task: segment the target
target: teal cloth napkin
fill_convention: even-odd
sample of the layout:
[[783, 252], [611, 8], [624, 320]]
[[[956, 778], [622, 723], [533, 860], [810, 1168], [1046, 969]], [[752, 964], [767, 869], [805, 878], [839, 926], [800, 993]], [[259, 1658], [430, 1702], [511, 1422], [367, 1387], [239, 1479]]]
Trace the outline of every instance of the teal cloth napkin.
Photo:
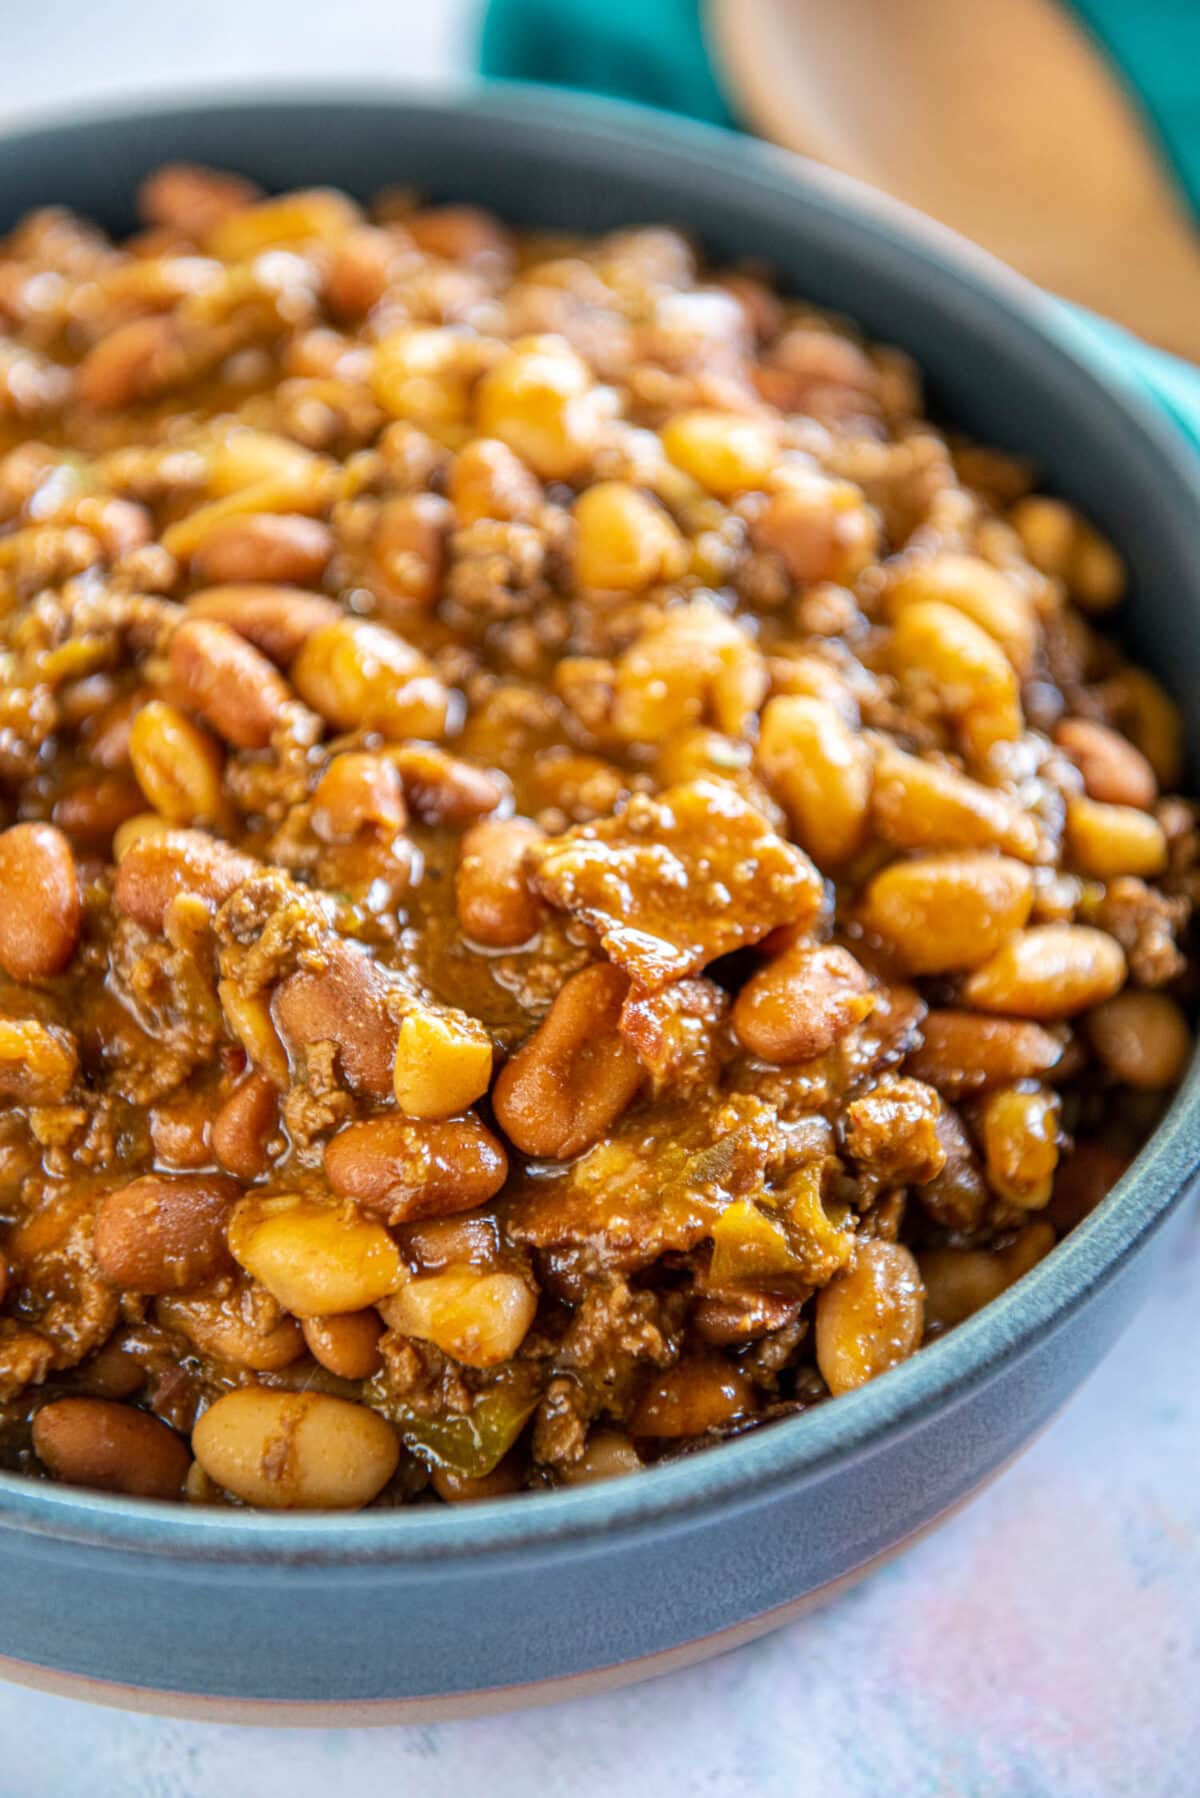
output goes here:
[[[699, 0], [490, 0], [483, 23], [479, 60], [485, 75], [535, 81], [609, 95], [739, 129], [708, 56], [699, 18]], [[1118, 69], [1195, 210], [1200, 215], [1200, 3], [1195, 0], [1073, 0], [1078, 15]], [[1117, 325], [1064, 302], [1063, 310], [1082, 349], [1104, 366], [1136, 378], [1200, 450], [1200, 368], [1147, 345]]]

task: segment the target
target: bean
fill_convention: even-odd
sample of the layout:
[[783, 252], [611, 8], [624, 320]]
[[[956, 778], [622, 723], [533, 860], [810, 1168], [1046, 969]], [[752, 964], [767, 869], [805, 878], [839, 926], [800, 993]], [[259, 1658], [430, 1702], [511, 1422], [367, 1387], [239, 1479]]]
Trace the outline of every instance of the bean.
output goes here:
[[1073, 1229], [1098, 1206], [1126, 1172], [1133, 1157], [1095, 1140], [1082, 1142], [1060, 1162], [1055, 1181], [1054, 1193], [1045, 1215], [1060, 1237]]
[[998, 950], [1009, 935], [1027, 922], [1033, 905], [1034, 887], [1031, 869], [1014, 859], [979, 851], [928, 856], [891, 864], [869, 882], [859, 908], [860, 923], [884, 941], [906, 973], [926, 975], [976, 967]]
[[162, 1421], [130, 1406], [100, 1398], [70, 1396], [41, 1406], [33, 1419], [32, 1439], [35, 1453], [55, 1478], [80, 1486], [140, 1497], [171, 1500], [179, 1497], [192, 1460], [186, 1444]]
[[411, 1279], [379, 1304], [388, 1327], [403, 1335], [433, 1342], [441, 1351], [465, 1366], [484, 1369], [511, 1359], [516, 1354], [534, 1319], [538, 1298], [527, 1280], [513, 1272], [451, 1266], [441, 1271]]
[[459, 527], [464, 528], [483, 519], [527, 523], [534, 519], [543, 497], [540, 484], [529, 468], [502, 441], [475, 436], [458, 451], [451, 468], [448, 489]]
[[401, 778], [392, 763], [380, 755], [352, 751], [335, 757], [328, 765], [313, 794], [311, 821], [313, 832], [325, 842], [350, 841], [364, 829], [374, 829], [390, 837], [399, 832], [408, 821]]
[[346, 617], [321, 627], [305, 639], [291, 668], [292, 680], [301, 697], [336, 730], [376, 730], [390, 739], [437, 738], [444, 729], [448, 703], [446, 691], [421, 655], [400, 637], [380, 626]]
[[184, 163], [165, 164], [143, 181], [138, 191], [138, 214], [150, 224], [177, 232], [199, 242], [219, 220], [252, 204], [259, 196], [259, 191], [253, 183], [241, 176]]
[[179, 356], [179, 323], [173, 316], [151, 316], [131, 320], [111, 330], [87, 352], [76, 371], [76, 393], [81, 405], [97, 411], [119, 411], [151, 395], [171, 382]]
[[780, 1065], [804, 1061], [826, 1054], [842, 1036], [870, 1013], [874, 1003], [867, 974], [847, 950], [833, 945], [815, 948], [798, 947], [786, 950], [744, 985], [731, 1011], [734, 1030], [743, 1046], [763, 1059]]
[[212, 1155], [210, 1143], [211, 1105], [208, 1093], [195, 1093], [169, 1104], [155, 1106], [149, 1117], [150, 1136], [158, 1166], [181, 1171], [194, 1171], [211, 1166]]
[[65, 1099], [74, 1081], [78, 1066], [78, 1054], [74, 1040], [66, 1030], [31, 1019], [0, 1018], [0, 1096], [24, 1105], [54, 1105]]
[[192, 1433], [192, 1450], [206, 1475], [247, 1504], [272, 1509], [357, 1510], [375, 1498], [394, 1474], [399, 1461], [400, 1442], [390, 1423], [369, 1408], [324, 1394], [282, 1392], [251, 1385], [223, 1395], [199, 1419]]
[[373, 555], [385, 577], [379, 607], [385, 617], [393, 616], [400, 626], [411, 607], [430, 608], [439, 596], [446, 560], [448, 535], [454, 518], [450, 504], [438, 495], [423, 492], [393, 496], [382, 502], [372, 544]]
[[1124, 876], [1151, 878], [1165, 871], [1168, 859], [1167, 840], [1161, 824], [1149, 813], [1124, 805], [1102, 804], [1090, 798], [1073, 797], [1067, 801], [1066, 846], [1068, 860], [1080, 873], [1105, 882]]
[[431, 1471], [430, 1482], [434, 1490], [445, 1502], [455, 1504], [476, 1502], [514, 1494], [522, 1488], [520, 1461], [514, 1454], [503, 1458], [490, 1473], [480, 1476], [465, 1476], [437, 1466]]
[[332, 1203], [294, 1193], [248, 1194], [234, 1209], [228, 1225], [228, 1244], [237, 1262], [269, 1291], [283, 1308], [298, 1318], [354, 1312], [376, 1303], [399, 1284], [402, 1270], [398, 1250], [382, 1224], [363, 1215], [352, 1202]]
[[540, 1158], [571, 1159], [599, 1140], [634, 1099], [644, 1079], [643, 1064], [618, 1027], [622, 1008], [629, 989], [628, 977], [610, 963], [596, 963], [566, 980], [544, 1021], [502, 1070], [492, 1094], [496, 1117], [502, 1129], [523, 1153]]
[[1069, 718], [1060, 722], [1054, 730], [1054, 740], [1071, 758], [1079, 769], [1090, 799], [1106, 804], [1133, 807], [1147, 812], [1158, 797], [1158, 785], [1151, 763], [1133, 743], [1105, 725], [1081, 718]]
[[240, 1180], [250, 1182], [264, 1176], [272, 1162], [268, 1143], [278, 1129], [278, 1096], [275, 1083], [266, 1073], [251, 1071], [227, 1099], [214, 1118], [211, 1131], [212, 1149], [220, 1163]]
[[1006, 1202], [1027, 1211], [1043, 1208], [1050, 1201], [1061, 1141], [1059, 1118], [1061, 1105], [1058, 1095], [1031, 1083], [1028, 1087], [1005, 1087], [988, 1095], [982, 1108], [982, 1134], [988, 1180], [994, 1192]]
[[145, 803], [141, 789], [131, 781], [119, 775], [102, 775], [94, 779], [81, 781], [62, 794], [53, 806], [52, 821], [76, 844], [101, 853], [108, 853], [118, 826], [143, 810]]
[[1143, 669], [1126, 666], [1108, 687], [1118, 703], [1122, 725], [1149, 762], [1162, 789], [1171, 790], [1178, 786], [1183, 770], [1183, 721], [1178, 708], [1157, 680]]
[[474, 1116], [431, 1122], [383, 1116], [348, 1125], [328, 1142], [324, 1156], [325, 1173], [336, 1192], [380, 1213], [390, 1225], [422, 1217], [436, 1217], [474, 1209], [496, 1196], [508, 1175], [507, 1155], [493, 1134]]
[[967, 979], [963, 991], [968, 1003], [982, 1010], [1035, 1019], [1065, 1018], [1095, 1006], [1113, 995], [1123, 984], [1126, 972], [1125, 955], [1117, 942], [1104, 932], [1085, 926], [1053, 923], [1017, 932]]
[[892, 663], [901, 676], [932, 684], [941, 708], [957, 728], [969, 753], [980, 757], [997, 741], [1015, 740], [1021, 734], [1022, 724], [1017, 679], [1011, 662], [993, 638], [956, 607], [934, 600], [922, 600], [903, 607], [893, 628], [890, 650]]
[[749, 531], [753, 546], [780, 556], [792, 580], [799, 584], [832, 581], [848, 585], [872, 559], [878, 548], [879, 522], [857, 486], [805, 470], [781, 481], [782, 469], [773, 476], [777, 485], [761, 513], [750, 522]]
[[1182, 1075], [1192, 1052], [1192, 1038], [1187, 1018], [1178, 1003], [1165, 993], [1125, 990], [1100, 1004], [1088, 1014], [1086, 1029], [1093, 1048], [1114, 1079], [1140, 1090], [1159, 1091], [1174, 1085]]
[[394, 1066], [394, 1090], [398, 1106], [408, 1117], [435, 1120], [448, 1118], [465, 1111], [486, 1093], [491, 1081], [493, 1054], [492, 1043], [484, 1027], [463, 1012], [415, 1010], [401, 1019]]
[[216, 622], [229, 627], [273, 661], [287, 668], [313, 633], [337, 621], [341, 615], [336, 603], [323, 595], [287, 585], [236, 583], [215, 586], [192, 596], [186, 604], [189, 617]]
[[295, 513], [261, 513], [234, 517], [217, 524], [191, 556], [192, 579], [204, 585], [255, 583], [294, 583], [302, 589], [322, 579], [334, 550], [335, 538], [324, 522]]
[[774, 428], [766, 421], [732, 413], [699, 410], [673, 415], [661, 430], [662, 446], [669, 460], [717, 498], [730, 499], [740, 492], [764, 487], [779, 454]]
[[211, 1287], [192, 1293], [162, 1295], [155, 1304], [159, 1323], [184, 1335], [202, 1354], [253, 1372], [277, 1372], [297, 1361], [304, 1351], [304, 1340], [297, 1320], [281, 1311], [273, 1296], [240, 1275], [233, 1278], [219, 1278]]
[[763, 712], [757, 761], [768, 784], [786, 810], [795, 840], [823, 866], [837, 865], [850, 859], [860, 848], [865, 834], [872, 786], [872, 754], [867, 741], [851, 730], [832, 703], [800, 693], [772, 697]]
[[296, 189], [222, 214], [206, 232], [203, 247], [221, 260], [234, 263], [249, 260], [272, 248], [302, 246], [313, 242], [333, 244], [361, 221], [361, 211], [348, 196], [331, 188]]
[[921, 759], [886, 744], [878, 745], [872, 800], [873, 821], [882, 839], [900, 849], [964, 849], [993, 848], [1033, 864], [1049, 857], [1038, 823], [1012, 795], [984, 785], [945, 764]]
[[623, 1431], [599, 1428], [590, 1435], [582, 1456], [578, 1460], [559, 1470], [559, 1476], [565, 1484], [572, 1486], [623, 1476], [641, 1470], [644, 1465], [633, 1443]]
[[936, 1248], [922, 1251], [918, 1259], [926, 1294], [926, 1316], [929, 1333], [940, 1333], [957, 1325], [1005, 1292], [1055, 1246], [1055, 1232], [1049, 1223], [1040, 1220], [1026, 1225], [1017, 1238], [1003, 1250]]
[[500, 439], [542, 480], [574, 481], [586, 473], [599, 439], [601, 397], [587, 365], [562, 339], [534, 337], [511, 347], [480, 381], [475, 396], [476, 425], [483, 435]]
[[239, 748], [260, 749], [268, 745], [290, 696], [287, 686], [272, 664], [256, 648], [228, 626], [209, 619], [192, 618], [181, 624], [170, 639], [169, 662], [172, 678], [186, 708], [197, 712], [229, 743]]
[[176, 1177], [150, 1173], [106, 1195], [100, 1206], [95, 1223], [94, 1252], [98, 1267], [114, 1285], [152, 1294], [186, 1291], [205, 1284], [231, 1266], [226, 1240], [226, 1223], [240, 1191], [237, 1182], [221, 1175]]
[[545, 839], [538, 827], [525, 819], [483, 820], [467, 831], [462, 842], [456, 884], [457, 915], [464, 936], [489, 948], [515, 948], [527, 943], [537, 934], [544, 916], [544, 906], [532, 887], [527, 873], [529, 850]]
[[336, 319], [352, 324], [364, 320], [386, 291], [400, 256], [401, 245], [396, 236], [384, 229], [364, 224], [352, 229], [334, 245], [325, 274], [323, 287], [326, 306]]
[[497, 220], [484, 210], [466, 205], [457, 204], [423, 208], [405, 215], [404, 225], [410, 237], [425, 254], [456, 263], [469, 263], [481, 260], [494, 261], [499, 258], [507, 261], [512, 251], [509, 237]]
[[258, 862], [201, 831], [169, 830], [162, 834], [138, 838], [119, 862], [113, 891], [119, 909], [151, 932], [161, 932], [167, 907], [181, 893], [195, 893], [214, 906], [223, 903], [239, 886], [259, 872]]
[[322, 1042], [335, 1044], [343, 1073], [351, 1085], [381, 1099], [391, 1094], [397, 1027], [386, 1006], [386, 985], [378, 968], [367, 952], [338, 941], [329, 943], [324, 952], [324, 966], [319, 970], [302, 967], [283, 981], [277, 989], [274, 1004], [275, 1020], [285, 1041], [294, 1052]]
[[379, 1344], [385, 1326], [376, 1310], [369, 1308], [354, 1312], [306, 1317], [301, 1320], [301, 1329], [309, 1351], [320, 1365], [340, 1378], [356, 1381], [369, 1380], [382, 1366]]
[[903, 567], [889, 588], [888, 601], [893, 617], [909, 605], [923, 601], [936, 601], [958, 609], [1000, 644], [1019, 676], [1028, 674], [1037, 645], [1037, 618], [1030, 598], [1012, 576], [976, 556], [943, 551], [932, 558]]
[[135, 777], [145, 799], [167, 824], [185, 826], [223, 820], [228, 810], [223, 792], [224, 755], [209, 733], [171, 703], [154, 699], [143, 706], [135, 717], [129, 733], [129, 753]]
[[19, 823], [0, 833], [0, 967], [15, 980], [27, 983], [60, 973], [72, 958], [80, 935], [82, 912], [74, 857], [65, 835], [55, 826], [43, 823]]
[[946, 1009], [930, 1011], [921, 1025], [922, 1043], [905, 1061], [905, 1073], [935, 1086], [947, 1099], [955, 1100], [984, 1089], [1042, 1075], [1058, 1065], [1065, 1049], [1062, 1040], [1033, 1022]]
[[727, 1360], [693, 1355], [654, 1379], [640, 1398], [628, 1425], [632, 1436], [675, 1440], [695, 1436], [723, 1427], [756, 1409], [753, 1390], [743, 1374]]
[[639, 591], [660, 582], [677, 578], [686, 571], [689, 559], [684, 540], [667, 513], [655, 502], [628, 483], [602, 480], [585, 489], [575, 502], [573, 512], [575, 527], [574, 562], [576, 578], [582, 587], [621, 591]]
[[387, 756], [400, 775], [406, 800], [414, 813], [424, 823], [437, 826], [470, 824], [493, 812], [503, 801], [506, 789], [497, 775], [431, 745], [410, 744], [388, 749]]
[[831, 1393], [837, 1395], [856, 1389], [910, 1357], [919, 1346], [923, 1330], [924, 1294], [919, 1268], [910, 1251], [901, 1244], [877, 1240], [859, 1243], [849, 1269], [836, 1276], [817, 1296], [815, 1338], [817, 1365]]

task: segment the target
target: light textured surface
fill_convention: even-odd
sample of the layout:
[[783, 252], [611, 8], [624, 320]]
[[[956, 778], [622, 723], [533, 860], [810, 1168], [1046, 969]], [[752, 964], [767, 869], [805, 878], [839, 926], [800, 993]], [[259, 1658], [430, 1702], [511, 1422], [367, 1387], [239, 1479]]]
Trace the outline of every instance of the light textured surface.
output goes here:
[[953, 1522], [830, 1608], [735, 1654], [627, 1691], [507, 1718], [374, 1731], [271, 1732], [168, 1722], [111, 1713], [0, 1686], [0, 1792], [7, 1798], [77, 1798], [82, 1767], [93, 1798], [237, 1798], [243, 1793], [286, 1792], [290, 1798], [411, 1794], [413, 1798], [523, 1798], [538, 1791], [584, 1798], [677, 1794], [697, 1798], [1081, 1798], [1195, 1798], [1200, 1784], [1200, 1429], [1195, 1320], [1200, 1280], [1200, 1218], [1193, 1218], [1184, 1250], [1110, 1360], [1028, 1454]]
[[[271, 1790], [296, 1798], [413, 1794], [413, 1798], [510, 1797], [541, 1791], [581, 1798], [678, 1794], [701, 1798], [1019, 1798], [1193, 1798], [1200, 1789], [1200, 1391], [1195, 1320], [1200, 1289], [1200, 1219], [1152, 1303], [1105, 1366], [1032, 1451], [959, 1518], [832, 1608], [736, 1654], [627, 1692], [508, 1718], [403, 1730], [283, 1733], [175, 1723], [106, 1712], [0, 1685], [0, 1798], [229, 1798]], [[362, 0], [340, 9], [310, 3], [148, 6], [123, 0], [87, 10], [70, 0], [44, 0], [7, 23], [0, 72], [0, 115], [37, 104], [176, 82], [314, 73], [430, 78], [463, 67], [473, 0]]]

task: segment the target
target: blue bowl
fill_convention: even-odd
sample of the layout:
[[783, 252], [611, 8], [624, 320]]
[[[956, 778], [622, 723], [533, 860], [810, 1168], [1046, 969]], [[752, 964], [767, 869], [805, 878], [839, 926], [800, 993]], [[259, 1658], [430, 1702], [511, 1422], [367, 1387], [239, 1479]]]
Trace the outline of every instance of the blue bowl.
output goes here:
[[[629, 1480], [475, 1506], [314, 1518], [173, 1507], [0, 1477], [0, 1674], [111, 1703], [244, 1720], [357, 1723], [509, 1706], [657, 1671], [764, 1631], [866, 1569], [958, 1505], [1027, 1443], [1103, 1356], [1144, 1294], [1169, 1244], [1200, 1157], [1200, 1099], [1193, 1073], [1162, 1126], [1115, 1191], [1065, 1242], [1002, 1299], [900, 1368], [835, 1403]], [[590, 231], [664, 219], [692, 227], [717, 257], [769, 257], [784, 284], [908, 349], [927, 371], [933, 408], [989, 442], [1021, 450], [1113, 536], [1134, 571], [1128, 642], [1179, 697], [1200, 691], [1200, 463], [1137, 394], [1084, 362], [1054, 303], [957, 238], [847, 180], [712, 129], [660, 123], [635, 109], [551, 97], [533, 89], [493, 88], [447, 101], [367, 88], [122, 109], [0, 136], [0, 225], [45, 202], [65, 202], [116, 229], [129, 226], [136, 182], [159, 162], [180, 157], [243, 169], [271, 188], [328, 181], [363, 194], [389, 182], [486, 204], [513, 221]]]

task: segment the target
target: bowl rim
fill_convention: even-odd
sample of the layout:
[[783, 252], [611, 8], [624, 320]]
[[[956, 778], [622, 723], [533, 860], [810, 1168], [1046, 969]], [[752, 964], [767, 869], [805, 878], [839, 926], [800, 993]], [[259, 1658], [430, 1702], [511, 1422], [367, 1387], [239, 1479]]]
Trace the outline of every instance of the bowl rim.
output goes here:
[[[1063, 1325], [1142, 1248], [1189, 1191], [1200, 1162], [1200, 1059], [1196, 1059], [1163, 1120], [1113, 1191], [1029, 1274], [957, 1329], [859, 1391], [623, 1480], [457, 1507], [314, 1514], [215, 1510], [113, 1496], [0, 1473], [0, 1526], [86, 1545], [207, 1563], [244, 1562], [297, 1568], [458, 1561], [534, 1548], [547, 1556], [601, 1536], [625, 1535], [762, 1503], [781, 1485], [813, 1481], [874, 1451], [884, 1439], [916, 1429], [931, 1412], [950, 1412]], [[518, 82], [465, 82], [433, 88], [351, 78], [327, 82], [257, 80], [144, 94], [122, 90], [93, 103], [16, 110], [0, 128], [0, 151], [37, 137], [196, 113], [233, 115], [353, 105], [438, 118], [477, 118], [495, 127], [566, 129], [599, 159], [637, 143], [669, 161], [679, 178], [705, 179], [718, 161], [723, 176], [785, 199], [800, 192], [813, 209], [862, 227], [1005, 321], [1027, 347], [1034, 342], [1076, 383], [1090, 385], [1132, 432], [1174, 494], [1171, 503], [1200, 519], [1200, 458], [1130, 378], [1092, 358], [1055, 300], [958, 234], [849, 176], [732, 131], [660, 114], [642, 106]]]

